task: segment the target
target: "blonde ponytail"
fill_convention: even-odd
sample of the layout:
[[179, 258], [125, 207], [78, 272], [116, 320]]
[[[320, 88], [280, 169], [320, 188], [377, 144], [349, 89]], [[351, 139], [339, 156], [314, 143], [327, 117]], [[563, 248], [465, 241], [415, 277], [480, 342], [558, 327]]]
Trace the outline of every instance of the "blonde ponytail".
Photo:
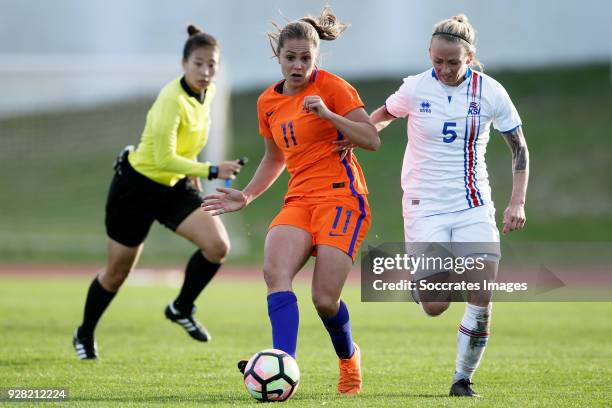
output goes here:
[[283, 47], [286, 40], [293, 39], [305, 39], [311, 41], [315, 48], [319, 48], [320, 40], [332, 41], [338, 38], [348, 25], [339, 21], [331, 8], [327, 6], [322, 11], [319, 17], [314, 17], [309, 15], [287, 24], [282, 28], [277, 24], [273, 22], [272, 24], [275, 28], [277, 32], [267, 34], [271, 46], [275, 56], [279, 56], [281, 48]]

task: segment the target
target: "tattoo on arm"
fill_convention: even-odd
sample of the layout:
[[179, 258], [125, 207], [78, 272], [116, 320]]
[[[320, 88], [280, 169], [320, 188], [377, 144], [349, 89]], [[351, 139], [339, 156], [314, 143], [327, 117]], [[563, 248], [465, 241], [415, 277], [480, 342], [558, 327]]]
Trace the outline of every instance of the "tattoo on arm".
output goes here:
[[527, 171], [529, 164], [529, 155], [525, 139], [521, 128], [520, 126], [510, 132], [502, 133], [512, 153], [512, 158], [513, 172]]

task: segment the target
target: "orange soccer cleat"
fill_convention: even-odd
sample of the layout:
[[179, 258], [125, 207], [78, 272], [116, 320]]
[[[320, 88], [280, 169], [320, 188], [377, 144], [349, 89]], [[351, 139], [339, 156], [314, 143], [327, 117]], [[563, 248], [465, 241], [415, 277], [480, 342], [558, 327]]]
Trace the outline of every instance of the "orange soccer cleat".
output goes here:
[[339, 393], [349, 395], [356, 395], [361, 391], [362, 381], [360, 363], [361, 358], [360, 353], [360, 348], [354, 343], [354, 354], [348, 359], [339, 359], [339, 365], [340, 373], [338, 385], [338, 389]]

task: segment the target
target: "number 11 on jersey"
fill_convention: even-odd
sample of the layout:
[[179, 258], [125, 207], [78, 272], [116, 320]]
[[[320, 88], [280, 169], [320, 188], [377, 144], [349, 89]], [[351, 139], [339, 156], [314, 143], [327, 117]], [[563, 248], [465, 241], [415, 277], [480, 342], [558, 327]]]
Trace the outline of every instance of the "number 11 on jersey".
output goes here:
[[297, 141], [295, 137], [293, 123], [293, 121], [289, 121], [288, 123], [281, 123], [281, 128], [283, 132], [283, 135], [286, 147], [288, 148], [290, 147], [289, 140], [287, 136], [287, 124], [290, 132], [290, 136], [294, 146], [298, 145], [297, 144]]

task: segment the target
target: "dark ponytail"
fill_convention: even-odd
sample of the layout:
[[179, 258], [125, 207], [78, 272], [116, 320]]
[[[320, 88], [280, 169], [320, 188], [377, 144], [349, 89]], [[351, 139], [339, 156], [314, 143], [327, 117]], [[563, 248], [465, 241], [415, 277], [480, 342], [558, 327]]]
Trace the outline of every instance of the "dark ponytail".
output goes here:
[[215, 37], [202, 31], [200, 28], [191, 24], [187, 27], [187, 31], [189, 36], [184, 46], [183, 55], [183, 59], [186, 61], [194, 50], [203, 47], [208, 47], [219, 48], [219, 44]]
[[201, 33], [202, 33], [202, 30], [196, 26], [191, 24], [187, 27], [187, 31], [190, 37], [191, 36]]

